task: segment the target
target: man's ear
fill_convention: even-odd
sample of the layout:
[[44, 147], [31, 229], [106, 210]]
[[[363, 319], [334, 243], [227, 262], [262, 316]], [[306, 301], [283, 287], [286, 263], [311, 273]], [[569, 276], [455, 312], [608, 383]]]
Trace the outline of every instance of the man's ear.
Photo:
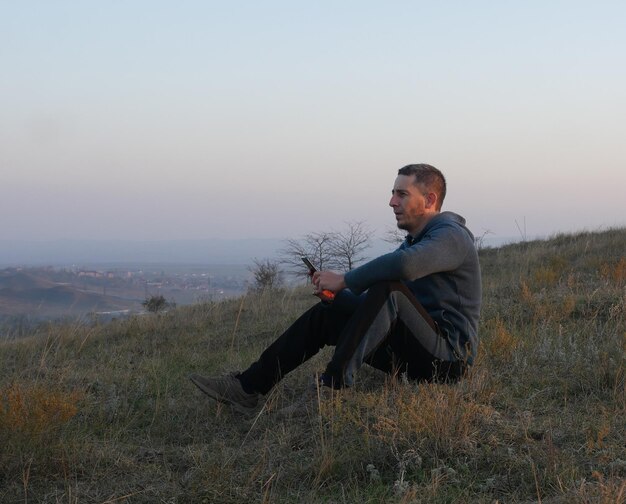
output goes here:
[[428, 192], [426, 196], [426, 208], [429, 209], [436, 209], [437, 207], [437, 202], [438, 198], [436, 193], [432, 192]]

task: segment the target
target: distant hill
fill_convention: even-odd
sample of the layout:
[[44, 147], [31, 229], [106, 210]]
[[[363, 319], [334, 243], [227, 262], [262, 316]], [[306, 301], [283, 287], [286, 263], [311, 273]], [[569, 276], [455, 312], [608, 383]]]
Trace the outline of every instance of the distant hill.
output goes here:
[[32, 271], [5, 270], [0, 273], [0, 316], [16, 316], [25, 315], [44, 318], [61, 316], [82, 315], [91, 312], [116, 311], [140, 307], [138, 303], [131, 300], [85, 291], [73, 286], [55, 282], [46, 277], [43, 273], [36, 273]]
[[32, 273], [32, 272], [19, 271], [12, 272], [11, 270], [0, 273], [0, 289], [5, 290], [18, 291], [27, 291], [33, 289], [48, 289], [57, 285], [55, 282], [43, 277]]

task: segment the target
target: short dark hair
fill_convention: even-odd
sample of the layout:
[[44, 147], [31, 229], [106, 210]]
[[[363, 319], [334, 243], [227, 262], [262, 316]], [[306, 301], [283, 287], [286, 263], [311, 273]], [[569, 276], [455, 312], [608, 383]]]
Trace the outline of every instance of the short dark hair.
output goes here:
[[398, 170], [398, 175], [413, 176], [415, 177], [415, 183], [423, 184], [430, 191], [436, 193], [438, 198], [437, 205], [437, 210], [440, 210], [446, 195], [446, 181], [444, 176], [440, 170], [428, 164], [411, 164], [405, 166]]

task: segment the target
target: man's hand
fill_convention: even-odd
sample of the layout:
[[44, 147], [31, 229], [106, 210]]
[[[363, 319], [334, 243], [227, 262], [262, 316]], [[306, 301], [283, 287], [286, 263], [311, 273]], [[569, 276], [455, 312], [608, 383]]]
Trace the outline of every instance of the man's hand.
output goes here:
[[[324, 301], [331, 301], [336, 293], [346, 288], [344, 277], [344, 275], [330, 271], [318, 271], [313, 274], [312, 281], [315, 288], [314, 294]], [[323, 291], [329, 291], [333, 294], [332, 298], [328, 293]]]

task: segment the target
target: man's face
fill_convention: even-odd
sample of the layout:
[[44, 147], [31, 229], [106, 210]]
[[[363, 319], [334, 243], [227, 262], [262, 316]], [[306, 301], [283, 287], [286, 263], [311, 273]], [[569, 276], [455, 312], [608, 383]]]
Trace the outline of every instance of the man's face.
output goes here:
[[396, 219], [398, 228], [406, 231], [413, 236], [419, 233], [434, 214], [439, 213], [435, 209], [436, 195], [433, 193], [428, 193], [423, 184], [416, 184], [414, 175], [398, 175], [395, 181], [394, 186], [389, 204], [393, 209]]

